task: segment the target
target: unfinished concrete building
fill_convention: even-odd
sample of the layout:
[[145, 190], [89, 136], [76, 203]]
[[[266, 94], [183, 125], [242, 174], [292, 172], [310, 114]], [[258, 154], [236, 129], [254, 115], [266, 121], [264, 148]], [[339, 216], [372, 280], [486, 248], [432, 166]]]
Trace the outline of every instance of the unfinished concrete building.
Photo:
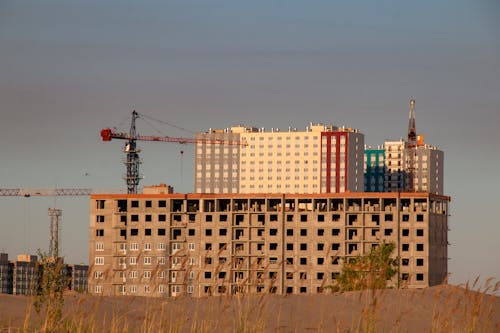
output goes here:
[[394, 256], [399, 258], [399, 273], [391, 282], [395, 287], [420, 288], [441, 284], [447, 275], [447, 226], [449, 197], [428, 193], [344, 193], [310, 194], [97, 194], [91, 196], [89, 258], [91, 266], [89, 274], [89, 293], [108, 295], [128, 295], [167, 296], [189, 295], [196, 297], [241, 293], [264, 293], [291, 294], [324, 292], [326, 286], [332, 285], [340, 272], [344, 261], [352, 257], [365, 254], [382, 242], [393, 242], [396, 246]]

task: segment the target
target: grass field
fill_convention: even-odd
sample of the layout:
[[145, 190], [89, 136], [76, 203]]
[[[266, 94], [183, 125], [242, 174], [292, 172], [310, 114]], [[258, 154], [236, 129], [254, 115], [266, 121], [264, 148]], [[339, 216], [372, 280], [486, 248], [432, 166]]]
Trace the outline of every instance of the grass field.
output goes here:
[[217, 297], [195, 299], [186, 297], [172, 298], [120, 297], [102, 297], [83, 294], [65, 294], [61, 318], [54, 322], [47, 321], [46, 306], [38, 313], [34, 310], [32, 297], [8, 295], [0, 295], [0, 332], [38, 332], [43, 331], [66, 332], [294, 332], [500, 332], [500, 309], [499, 284], [490, 285], [486, 287], [467, 286], [457, 287], [444, 285], [420, 290], [397, 290], [391, 289], [350, 292], [331, 294], [276, 296], [277, 295]]

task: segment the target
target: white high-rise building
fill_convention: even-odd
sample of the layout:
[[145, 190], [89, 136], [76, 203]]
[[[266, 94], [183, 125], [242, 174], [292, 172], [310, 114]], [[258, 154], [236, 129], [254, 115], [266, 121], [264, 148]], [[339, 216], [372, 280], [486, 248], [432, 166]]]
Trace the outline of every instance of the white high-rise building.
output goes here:
[[238, 140], [246, 144], [237, 146], [208, 143], [202, 140], [196, 145], [195, 160], [195, 193], [321, 193], [362, 192], [364, 188], [363, 161], [364, 157], [364, 135], [355, 129], [312, 123], [303, 132], [290, 128], [286, 132], [275, 129], [269, 131], [240, 125], [224, 130], [213, 130], [197, 134], [197, 139], [204, 139], [211, 142], [215, 140]]

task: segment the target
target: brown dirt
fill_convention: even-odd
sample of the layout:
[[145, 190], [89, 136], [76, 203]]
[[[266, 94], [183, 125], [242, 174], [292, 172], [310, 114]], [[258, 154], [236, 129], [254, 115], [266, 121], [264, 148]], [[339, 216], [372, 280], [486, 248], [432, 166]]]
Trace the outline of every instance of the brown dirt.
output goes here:
[[[217, 297], [197, 299], [187, 298], [165, 299], [137, 297], [100, 297], [76, 294], [66, 295], [61, 331], [72, 331], [83, 327], [98, 332], [110, 331], [119, 332], [125, 331], [224, 332], [361, 332], [369, 331], [384, 332], [500, 332], [500, 297], [473, 292], [449, 285], [419, 290], [388, 290], [330, 294], [281, 296]], [[22, 328], [27, 318], [31, 329], [39, 327], [43, 316], [37, 314], [31, 306], [32, 299], [24, 296], [0, 295], [0, 332], [15, 331]]]

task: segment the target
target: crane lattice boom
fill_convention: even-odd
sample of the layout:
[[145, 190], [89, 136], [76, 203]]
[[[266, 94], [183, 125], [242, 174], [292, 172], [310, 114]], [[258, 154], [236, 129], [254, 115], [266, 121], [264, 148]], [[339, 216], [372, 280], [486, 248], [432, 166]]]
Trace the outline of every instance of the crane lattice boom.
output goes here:
[[0, 188], [0, 196], [22, 196], [26, 197], [35, 196], [88, 196], [94, 191], [89, 188]]

